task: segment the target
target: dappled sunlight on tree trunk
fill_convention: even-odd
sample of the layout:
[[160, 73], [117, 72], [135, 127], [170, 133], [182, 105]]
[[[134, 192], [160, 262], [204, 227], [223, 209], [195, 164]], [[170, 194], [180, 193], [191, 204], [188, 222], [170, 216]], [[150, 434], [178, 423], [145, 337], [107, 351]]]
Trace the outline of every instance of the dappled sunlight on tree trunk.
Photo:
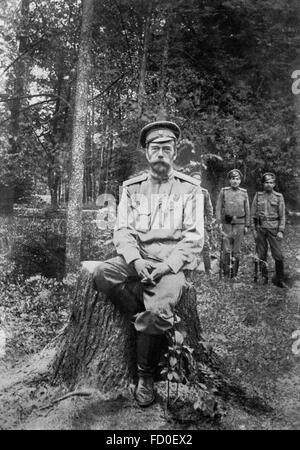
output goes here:
[[93, 0], [83, 0], [82, 24], [77, 69], [77, 75], [73, 129], [71, 156], [72, 160], [71, 169], [71, 177], [69, 189], [69, 199], [68, 204], [67, 227], [66, 254], [66, 273], [77, 271], [80, 261], [80, 250], [82, 227], [82, 210], [83, 188], [84, 160], [87, 125], [87, 105], [90, 68], [91, 70], [90, 49], [91, 30], [93, 14]]

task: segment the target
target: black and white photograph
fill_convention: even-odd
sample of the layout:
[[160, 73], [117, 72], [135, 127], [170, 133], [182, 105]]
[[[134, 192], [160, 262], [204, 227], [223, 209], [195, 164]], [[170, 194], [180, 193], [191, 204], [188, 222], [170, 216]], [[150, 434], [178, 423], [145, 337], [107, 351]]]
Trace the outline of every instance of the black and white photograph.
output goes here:
[[222, 437], [222, 432], [300, 430], [300, 0], [0, 0], [0, 430], [99, 431], [98, 443], [105, 447], [196, 447], [205, 431]]

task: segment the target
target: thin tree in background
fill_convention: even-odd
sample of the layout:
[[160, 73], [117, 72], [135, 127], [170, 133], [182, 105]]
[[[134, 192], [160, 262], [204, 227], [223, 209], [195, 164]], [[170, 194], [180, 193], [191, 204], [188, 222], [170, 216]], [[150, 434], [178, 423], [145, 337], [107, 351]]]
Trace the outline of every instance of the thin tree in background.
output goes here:
[[161, 68], [160, 80], [159, 93], [159, 105], [157, 117], [157, 120], [166, 120], [167, 118], [166, 102], [167, 80], [166, 81], [167, 75], [167, 70], [169, 54], [170, 27], [171, 27], [172, 12], [171, 5], [168, 5], [165, 16], [165, 21], [166, 20], [164, 28], [164, 39], [162, 59]]
[[91, 66], [90, 46], [91, 38], [91, 33], [94, 5], [94, 0], [83, 0], [82, 20], [78, 60], [77, 65], [77, 75], [75, 101], [71, 153], [71, 173], [69, 191], [69, 198], [67, 216], [66, 258], [66, 273], [70, 273], [74, 272], [78, 269], [80, 262], [80, 253], [82, 229], [82, 212], [83, 190], [84, 162], [85, 147], [87, 127], [88, 95], [89, 78]]
[[[29, 9], [29, 0], [22, 0], [20, 7], [20, 21], [16, 37], [18, 42], [18, 55], [13, 64], [13, 100], [9, 103], [10, 115], [10, 121], [9, 132], [10, 136], [9, 141], [10, 146], [9, 153], [13, 159], [19, 154], [20, 148], [20, 119], [22, 99], [25, 91], [26, 75], [26, 54], [28, 37], [26, 31], [26, 25]], [[2, 185], [0, 183], [0, 214], [7, 216], [12, 216], [15, 192], [15, 186], [16, 182], [13, 165], [9, 166], [10, 178], [6, 184]]]
[[151, 34], [151, 24], [153, 5], [153, 0], [149, 0], [147, 14], [145, 23], [144, 34], [143, 50], [142, 54], [140, 70], [139, 84], [138, 93], [138, 113], [141, 118], [143, 111], [143, 107], [144, 105], [146, 92], [145, 91], [145, 80], [146, 76], [147, 58], [149, 51], [150, 40]]

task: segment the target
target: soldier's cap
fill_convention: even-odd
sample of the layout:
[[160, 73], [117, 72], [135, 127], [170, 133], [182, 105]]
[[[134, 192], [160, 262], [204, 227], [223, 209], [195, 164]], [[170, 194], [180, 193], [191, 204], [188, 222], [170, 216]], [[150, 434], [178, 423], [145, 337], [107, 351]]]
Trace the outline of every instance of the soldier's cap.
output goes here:
[[274, 173], [270, 172], [267, 172], [263, 174], [262, 178], [262, 182], [264, 182], [268, 180], [268, 179], [272, 179], [275, 183], [276, 179], [276, 177]]
[[166, 142], [172, 140], [177, 141], [180, 137], [181, 132], [179, 126], [173, 122], [167, 121], [157, 121], [148, 124], [141, 129], [140, 138], [140, 144], [144, 149], [149, 143], [154, 142]]
[[234, 177], [239, 176], [242, 180], [242, 174], [240, 170], [236, 169], [233, 169], [229, 171], [227, 175], [228, 179], [230, 179]]

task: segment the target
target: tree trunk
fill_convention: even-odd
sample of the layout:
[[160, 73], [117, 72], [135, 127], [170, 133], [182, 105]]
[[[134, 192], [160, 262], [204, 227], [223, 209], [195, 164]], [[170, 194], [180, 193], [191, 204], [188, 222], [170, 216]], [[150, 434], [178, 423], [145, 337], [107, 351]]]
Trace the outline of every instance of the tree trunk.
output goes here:
[[14, 194], [14, 186], [6, 186], [2, 184], [0, 184], [0, 216], [4, 216], [4, 217], [8, 216], [12, 216], [13, 212]]
[[83, 0], [83, 7], [81, 32], [77, 70], [77, 75], [73, 129], [71, 153], [72, 157], [71, 177], [70, 181], [67, 223], [66, 258], [66, 273], [75, 272], [80, 263], [80, 248], [82, 228], [82, 208], [83, 186], [83, 172], [87, 121], [88, 99], [88, 90], [90, 69], [91, 65], [90, 52], [91, 30], [93, 15], [94, 0]]
[[140, 74], [138, 94], [138, 111], [139, 119], [142, 115], [143, 110], [143, 106], [145, 99], [145, 82], [146, 74], [147, 58], [149, 50], [150, 37], [151, 31], [151, 23], [153, 4], [153, 0], [148, 0], [148, 8], [147, 15], [145, 23], [144, 37], [142, 57], [141, 61]]
[[[82, 264], [82, 269], [77, 284], [75, 294], [71, 308], [70, 321], [65, 331], [64, 337], [53, 365], [53, 379], [56, 383], [62, 381], [71, 387], [82, 385], [96, 388], [104, 392], [109, 392], [113, 393], [117, 390], [121, 390], [127, 387], [136, 380], [136, 366], [135, 333], [134, 328], [130, 320], [120, 313], [109, 299], [104, 294], [95, 292], [93, 285], [92, 272], [98, 261], [87, 261]], [[180, 328], [187, 333], [186, 343], [195, 349], [197, 357], [205, 358], [201, 351], [199, 343], [201, 339], [201, 327], [196, 308], [196, 293], [194, 287], [189, 287], [185, 292], [179, 304], [178, 313], [182, 320]], [[140, 295], [141, 291], [135, 293]]]
[[167, 81], [166, 79], [168, 62], [169, 52], [170, 29], [171, 23], [171, 15], [172, 11], [170, 6], [166, 12], [166, 17], [165, 30], [163, 51], [161, 67], [160, 83], [159, 90], [159, 103], [157, 116], [157, 120], [166, 120], [167, 116], [166, 103], [166, 93]]

